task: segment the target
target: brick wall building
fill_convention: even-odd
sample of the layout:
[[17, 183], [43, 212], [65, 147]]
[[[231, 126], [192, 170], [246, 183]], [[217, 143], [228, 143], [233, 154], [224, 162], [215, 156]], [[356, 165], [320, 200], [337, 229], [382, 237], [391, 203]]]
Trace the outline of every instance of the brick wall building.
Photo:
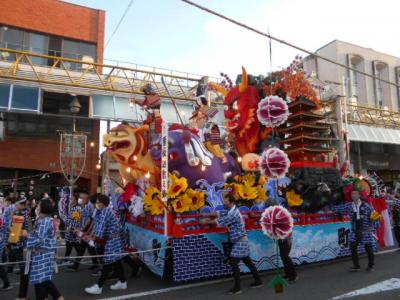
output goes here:
[[[0, 5], [0, 48], [19, 50], [45, 55], [65, 57], [80, 60], [89, 59], [102, 64], [103, 58], [105, 22], [105, 12], [56, 0], [1, 0]], [[30, 111], [14, 109], [9, 105], [8, 109], [0, 109], [0, 118], [5, 124], [5, 138], [0, 143], [0, 190], [10, 184], [3, 179], [24, 177], [45, 172], [59, 172], [49, 178], [41, 181], [43, 191], [50, 188], [54, 191], [55, 186], [67, 185], [61, 173], [59, 154], [60, 147], [57, 130], [72, 130], [72, 120], [66, 109], [73, 96], [67, 93], [55, 93], [39, 86], [39, 102], [37, 111]], [[87, 188], [92, 193], [96, 192], [98, 181], [98, 171], [96, 167], [99, 156], [98, 149], [99, 143], [100, 121], [88, 118], [90, 106], [90, 95], [78, 96], [83, 107], [83, 112], [78, 115], [82, 118], [77, 120], [77, 130], [88, 132], [88, 143], [85, 169], [77, 185]], [[24, 83], [18, 82], [0, 82], [0, 98], [2, 97], [1, 88], [5, 90], [10, 86], [11, 94], [16, 85], [24, 87]], [[38, 58], [34, 63], [50, 67], [49, 60]], [[18, 189], [24, 190], [27, 184], [18, 180], [21, 185]], [[71, 64], [71, 70], [78, 70], [79, 64]], [[50, 118], [45, 115], [49, 111], [54, 115]], [[89, 146], [91, 142], [95, 143], [93, 147]]]

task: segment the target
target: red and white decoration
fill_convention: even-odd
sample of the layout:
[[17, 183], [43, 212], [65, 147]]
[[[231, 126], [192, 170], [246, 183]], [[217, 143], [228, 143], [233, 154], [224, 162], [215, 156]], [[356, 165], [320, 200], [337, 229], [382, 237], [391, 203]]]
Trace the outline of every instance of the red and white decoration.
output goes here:
[[258, 105], [257, 114], [258, 119], [264, 126], [269, 127], [277, 127], [281, 125], [286, 122], [289, 115], [288, 105], [287, 105], [286, 101], [281, 98], [277, 96], [268, 96], [260, 101]]
[[290, 166], [290, 160], [285, 152], [275, 147], [271, 147], [263, 152], [259, 163], [262, 174], [269, 178], [279, 179], [285, 176]]
[[289, 211], [285, 208], [281, 206], [269, 206], [263, 213], [261, 217], [260, 222], [263, 232], [269, 237], [274, 240], [283, 239], [287, 238], [291, 233], [293, 229], [293, 219]]

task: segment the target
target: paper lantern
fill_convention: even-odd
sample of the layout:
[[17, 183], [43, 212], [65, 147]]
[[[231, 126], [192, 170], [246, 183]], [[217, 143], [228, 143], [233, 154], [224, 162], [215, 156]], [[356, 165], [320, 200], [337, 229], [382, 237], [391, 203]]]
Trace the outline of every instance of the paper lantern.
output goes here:
[[259, 171], [260, 167], [259, 166], [260, 156], [254, 153], [246, 153], [241, 159], [242, 170], [247, 171], [253, 172], [254, 171]]
[[279, 149], [274, 147], [269, 148], [263, 152], [260, 161], [260, 167], [261, 171], [266, 177], [270, 178], [279, 179], [285, 176], [290, 166], [290, 161], [286, 153]]
[[268, 96], [260, 101], [258, 105], [257, 115], [259, 122], [268, 127], [277, 127], [285, 123], [288, 117], [289, 113], [288, 106], [285, 100], [277, 96]]
[[293, 230], [293, 219], [289, 211], [285, 208], [281, 206], [269, 206], [263, 213], [261, 217], [260, 222], [263, 232], [269, 237], [274, 240], [283, 239], [287, 238]]

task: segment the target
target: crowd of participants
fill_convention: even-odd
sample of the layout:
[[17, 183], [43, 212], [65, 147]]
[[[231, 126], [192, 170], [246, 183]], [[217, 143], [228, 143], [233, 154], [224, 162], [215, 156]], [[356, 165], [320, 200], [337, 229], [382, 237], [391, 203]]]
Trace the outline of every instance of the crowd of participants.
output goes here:
[[[26, 299], [29, 285], [34, 285], [36, 299], [41, 300], [51, 298], [60, 300], [64, 299], [61, 292], [52, 282], [58, 266], [65, 266], [67, 271], [76, 272], [86, 266], [99, 279], [93, 285], [84, 289], [87, 294], [101, 294], [108, 279], [117, 279], [116, 283], [110, 285], [110, 290], [123, 290], [127, 288], [127, 277], [125, 273], [124, 264], [131, 270], [131, 277], [137, 277], [141, 269], [139, 261], [127, 253], [127, 238], [125, 230], [126, 210], [118, 210], [118, 204], [110, 203], [110, 198], [102, 194], [96, 194], [90, 197], [86, 191], [72, 193], [65, 209], [62, 209], [45, 193], [39, 201], [29, 200], [23, 195], [10, 195], [0, 201], [0, 277], [3, 282], [2, 291], [6, 292], [12, 289], [7, 275], [14, 272], [19, 274], [18, 300]], [[241, 293], [240, 274], [239, 264], [241, 260], [250, 270], [254, 278], [251, 288], [257, 288], [264, 285], [250, 257], [250, 249], [244, 222], [232, 196], [226, 192], [223, 196], [225, 210], [217, 213], [203, 214], [200, 223], [205, 224], [215, 224], [228, 229], [230, 247], [227, 261], [231, 266], [235, 285], [227, 293], [234, 294]], [[353, 264], [349, 271], [361, 271], [358, 255], [359, 244], [364, 246], [368, 257], [367, 271], [373, 271], [375, 263], [373, 249], [376, 242], [375, 230], [379, 225], [379, 221], [374, 221], [372, 217], [373, 209], [357, 190], [350, 195], [353, 201], [331, 207], [336, 214], [347, 215], [351, 217], [350, 246]], [[292, 246], [292, 234], [288, 238], [279, 241], [279, 252], [284, 268], [284, 277], [292, 284], [299, 279], [289, 254]], [[400, 189], [394, 194], [387, 192], [385, 196], [391, 212], [394, 235], [400, 245]], [[65, 241], [65, 253], [61, 251], [60, 241]]]
[[40, 300], [53, 298], [63, 300], [62, 292], [56, 286], [53, 281], [55, 275], [59, 269], [74, 272], [88, 270], [99, 279], [93, 285], [84, 289], [87, 294], [101, 294], [108, 279], [117, 279], [116, 283], [110, 285], [110, 290], [123, 290], [127, 288], [127, 278], [123, 264], [131, 270], [130, 277], [138, 277], [141, 267], [136, 257], [128, 254], [127, 250], [127, 238], [124, 223], [126, 218], [124, 212], [113, 207], [108, 196], [101, 194], [90, 195], [84, 191], [75, 191], [71, 196], [64, 209], [45, 193], [38, 199], [28, 199], [24, 193], [18, 194], [11, 193], [6, 197], [0, 197], [0, 278], [3, 284], [0, 290], [5, 293], [13, 289], [9, 279], [11, 272], [19, 275], [18, 295], [16, 300], [27, 299], [29, 285], [34, 287], [36, 299]]

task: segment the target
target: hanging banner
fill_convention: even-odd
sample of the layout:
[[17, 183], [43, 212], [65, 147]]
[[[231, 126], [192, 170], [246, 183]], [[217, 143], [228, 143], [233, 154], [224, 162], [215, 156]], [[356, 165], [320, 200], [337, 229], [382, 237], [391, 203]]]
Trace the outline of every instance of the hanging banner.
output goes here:
[[168, 199], [167, 193], [168, 187], [168, 126], [167, 122], [163, 121], [162, 130], [162, 137], [161, 144], [162, 148], [161, 165], [161, 190], [162, 200], [165, 204], [166, 203]]
[[85, 166], [86, 154], [86, 142], [87, 138], [86, 135], [77, 133], [60, 133], [60, 165], [64, 176], [70, 185], [74, 184], [81, 175], [83, 171]]

